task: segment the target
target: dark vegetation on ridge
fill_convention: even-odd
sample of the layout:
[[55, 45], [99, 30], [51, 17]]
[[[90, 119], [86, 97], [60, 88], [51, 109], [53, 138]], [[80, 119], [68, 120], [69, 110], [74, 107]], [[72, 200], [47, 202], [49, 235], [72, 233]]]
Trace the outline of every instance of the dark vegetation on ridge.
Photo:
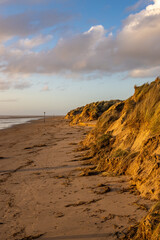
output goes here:
[[[96, 126], [86, 137], [82, 143], [82, 148], [89, 149], [87, 154], [88, 160], [90, 157], [92, 163], [96, 164], [96, 171], [100, 172], [104, 175], [122, 175], [126, 174], [131, 176], [131, 183], [138, 191], [142, 196], [153, 200], [160, 200], [160, 78], [158, 77], [155, 81], [149, 84], [147, 83], [139, 87], [135, 86], [135, 91], [134, 95], [124, 101], [115, 100], [111, 101], [89, 104], [84, 107], [79, 108], [68, 113], [66, 118], [70, 119], [72, 123], [76, 124], [82, 121], [88, 121], [98, 119]], [[153, 207], [145, 218], [136, 226], [129, 231], [126, 239], [137, 239], [156, 240], [160, 239], [160, 205], [158, 202], [157, 205]]]
[[102, 114], [104, 112], [110, 108], [111, 106], [120, 101], [121, 100], [109, 100], [111, 101], [106, 101], [96, 102], [88, 104], [85, 106], [79, 107], [75, 109], [70, 111], [66, 116], [65, 118], [71, 120], [71, 124], [76, 124], [84, 122], [97, 120]]

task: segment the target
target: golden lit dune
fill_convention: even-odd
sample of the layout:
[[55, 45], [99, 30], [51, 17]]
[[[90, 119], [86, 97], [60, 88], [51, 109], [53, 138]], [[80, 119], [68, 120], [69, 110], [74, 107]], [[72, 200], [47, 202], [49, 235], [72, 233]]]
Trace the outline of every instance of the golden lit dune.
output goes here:
[[[135, 86], [135, 92], [133, 96], [126, 100], [117, 102], [109, 107], [99, 118], [95, 127], [86, 137], [81, 146], [82, 149], [88, 149], [86, 156], [90, 162], [96, 164], [96, 168], [93, 172], [102, 172], [104, 176], [110, 176], [129, 175], [131, 178], [131, 185], [133, 189], [143, 197], [153, 200], [160, 201], [160, 78], [157, 78], [154, 82], [148, 83], [139, 87]], [[124, 238], [127, 239], [148, 239], [146, 240], [154, 239], [158, 240], [160, 236], [159, 210], [158, 203], [139, 224], [130, 230], [130, 235], [134, 231], [134, 238]], [[81, 121], [81, 117], [78, 119], [77, 117], [76, 122]], [[88, 171], [83, 173], [88, 175]]]

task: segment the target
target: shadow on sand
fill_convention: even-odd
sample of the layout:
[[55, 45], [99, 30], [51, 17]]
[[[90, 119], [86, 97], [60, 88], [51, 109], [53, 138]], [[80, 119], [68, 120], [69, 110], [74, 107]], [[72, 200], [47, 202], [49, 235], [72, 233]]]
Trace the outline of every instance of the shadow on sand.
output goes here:
[[0, 170], [0, 174], [8, 173], [21, 172], [25, 172], [36, 171], [40, 171], [53, 170], [65, 168], [74, 168], [79, 166], [69, 165], [62, 165], [64, 166], [51, 167], [35, 168], [23, 169], [17, 168], [19, 169], [12, 169], [4, 170]]
[[100, 233], [98, 234], [91, 234], [77, 235], [61, 236], [51, 237], [45, 238], [44, 236], [38, 239], [45, 240], [61, 240], [65, 239], [63, 240], [67, 239], [65, 240], [70, 239], [68, 240], [72, 239], [76, 240], [81, 239], [89, 239], [102, 238], [109, 239], [107, 238], [114, 235], [110, 233]]

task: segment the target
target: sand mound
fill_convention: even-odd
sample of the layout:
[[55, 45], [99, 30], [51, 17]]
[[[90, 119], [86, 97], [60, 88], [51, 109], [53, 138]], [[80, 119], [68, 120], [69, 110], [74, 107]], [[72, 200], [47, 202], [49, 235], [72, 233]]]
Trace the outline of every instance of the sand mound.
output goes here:
[[71, 120], [71, 124], [76, 124], [91, 121], [97, 120], [102, 114], [104, 112], [117, 102], [119, 102], [119, 100], [113, 100], [109, 101], [104, 101], [91, 103], [86, 105], [87, 106], [80, 107], [76, 109], [72, 110], [67, 114], [65, 118]]

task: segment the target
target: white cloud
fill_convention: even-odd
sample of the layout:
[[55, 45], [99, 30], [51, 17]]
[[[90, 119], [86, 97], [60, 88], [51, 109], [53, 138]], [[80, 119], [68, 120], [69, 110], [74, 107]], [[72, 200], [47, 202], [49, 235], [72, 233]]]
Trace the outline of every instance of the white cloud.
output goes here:
[[11, 83], [9, 81], [5, 81], [1, 79], [0, 80], [0, 90], [7, 90], [11, 88]]
[[58, 43], [55, 48], [50, 51], [37, 53], [25, 51], [21, 51], [20, 49], [13, 49], [9, 51], [8, 56], [9, 64], [6, 69], [6, 72], [10, 72], [33, 73], [56, 73], [66, 71], [84, 71], [87, 67], [90, 58], [94, 57], [96, 49], [98, 44], [104, 40], [105, 31], [103, 26], [94, 26], [87, 32], [77, 35], [70, 39], [60, 39]]
[[52, 10], [36, 11], [38, 12], [32, 10], [21, 13], [15, 15], [11, 15], [7, 16], [0, 15], [0, 41], [3, 42], [15, 37], [13, 36], [26, 37], [29, 35], [38, 34], [44, 29], [49, 27], [53, 27], [59, 24], [69, 21], [72, 17], [71, 15], [54, 10], [50, 9]]
[[129, 76], [131, 77], [138, 78], [140, 77], [143, 78], [155, 76], [160, 76], [160, 66], [158, 66], [156, 67], [144, 69], [136, 69], [130, 72]]
[[[25, 48], [23, 50], [17, 47], [18, 49], [8, 48], [3, 45], [0, 48], [0, 52], [2, 52], [0, 59], [5, 63], [3, 71], [7, 73], [27, 73], [60, 74], [67, 75], [72, 74], [72, 76], [83, 73], [93, 73], [97, 74], [101, 73], [129, 72], [129, 76], [136, 77], [150, 76], [158, 73], [160, 64], [160, 46], [159, 42], [160, 30], [160, 0], [155, 0], [154, 2], [138, 13], [130, 15], [124, 22], [122, 29], [114, 36], [106, 31], [102, 25], [92, 26], [88, 31], [76, 35], [70, 38], [66, 38], [60, 39], [55, 47], [50, 50], [36, 53], [31, 49], [37, 44], [41, 44], [43, 41], [47, 41], [47, 37], [45, 38], [37, 36], [33, 39], [22, 39], [17, 43]], [[45, 27], [47, 24], [42, 21]], [[27, 28], [25, 25], [25, 31]]]
[[39, 35], [30, 39], [28, 38], [21, 39], [13, 45], [16, 48], [33, 49], [31, 48], [37, 47], [45, 43], [46, 43], [52, 39], [53, 37], [52, 35], [42, 36], [44, 35]]
[[31, 85], [32, 84], [28, 81], [24, 81], [22, 78], [21, 81], [18, 81], [14, 79], [10, 80], [8, 80], [4, 78], [5, 79], [0, 79], [0, 90], [7, 90], [11, 88], [18, 89], [22, 90], [30, 87]]
[[4, 74], [0, 74], [0, 90], [7, 90], [12, 88], [22, 90], [26, 88], [28, 88], [33, 84], [28, 80], [30, 76], [29, 74], [9, 73], [2, 73]]
[[45, 85], [42, 89], [42, 91], [49, 91], [50, 90], [48, 86], [49, 85]]
[[15, 89], [19, 89], [22, 90], [30, 87], [31, 85], [32, 84], [28, 81], [19, 81], [21, 82], [14, 83], [14, 87]]
[[153, 2], [153, 0], [140, 0], [138, 1], [133, 5], [129, 7], [128, 6], [126, 10], [129, 11], [135, 11], [141, 7], [142, 6], [147, 5], [151, 2]]

